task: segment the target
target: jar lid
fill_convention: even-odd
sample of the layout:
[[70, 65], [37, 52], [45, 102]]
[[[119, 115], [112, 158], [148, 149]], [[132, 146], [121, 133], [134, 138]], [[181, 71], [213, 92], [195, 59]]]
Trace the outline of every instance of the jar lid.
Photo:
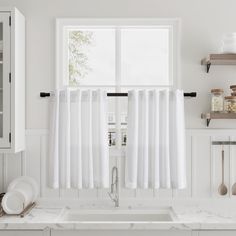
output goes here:
[[225, 91], [222, 89], [211, 89], [211, 93], [223, 93]]
[[225, 99], [230, 99], [228, 100], [232, 99], [236, 99], [236, 96], [226, 96]]
[[232, 85], [231, 84], [230, 89], [235, 89], [236, 87], [236, 85]]

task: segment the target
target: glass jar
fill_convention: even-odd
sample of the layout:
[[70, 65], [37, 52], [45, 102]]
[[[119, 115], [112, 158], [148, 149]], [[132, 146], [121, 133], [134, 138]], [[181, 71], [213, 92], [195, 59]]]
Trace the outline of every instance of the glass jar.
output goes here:
[[236, 92], [236, 85], [231, 85], [230, 88], [233, 92]]
[[224, 108], [224, 100], [223, 95], [224, 91], [221, 89], [212, 89], [211, 92], [212, 96], [211, 94], [211, 111], [214, 112], [223, 112]]
[[236, 113], [236, 96], [227, 96], [226, 98], [225, 96], [224, 106], [224, 110], [227, 112], [232, 113]]

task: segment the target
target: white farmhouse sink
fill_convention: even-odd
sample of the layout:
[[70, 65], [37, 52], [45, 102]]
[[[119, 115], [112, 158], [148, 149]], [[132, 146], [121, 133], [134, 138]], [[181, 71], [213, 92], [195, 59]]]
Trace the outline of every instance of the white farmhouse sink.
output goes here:
[[126, 209], [121, 209], [89, 210], [77, 210], [69, 209], [65, 211], [61, 218], [62, 221], [77, 222], [90, 222], [107, 223], [111, 222], [114, 223], [118, 223], [133, 222], [131, 223], [140, 222], [170, 222], [176, 220], [176, 216], [171, 207], [165, 208], [158, 208], [150, 210], [141, 209], [143, 210], [133, 209], [130, 210]]

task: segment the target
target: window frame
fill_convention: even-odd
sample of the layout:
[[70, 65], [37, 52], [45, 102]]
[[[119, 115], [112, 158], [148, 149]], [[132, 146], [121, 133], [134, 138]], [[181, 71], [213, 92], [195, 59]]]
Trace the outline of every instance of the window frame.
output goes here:
[[[180, 19], [176, 18], [172, 18], [168, 19], [164, 18], [135, 18], [131, 19], [103, 18], [87, 18], [56, 18], [56, 47], [55, 51], [56, 63], [55, 73], [56, 79], [56, 88], [60, 89], [68, 86], [68, 49], [66, 45], [68, 44], [68, 37], [67, 30], [79, 27], [82, 28], [109, 28], [116, 29], [115, 56], [115, 85], [86, 85], [80, 85], [80, 87], [115, 87], [118, 92], [121, 87], [158, 87], [179, 88], [181, 87], [180, 74]], [[136, 27], [139, 29], [143, 27], [152, 29], [153, 28], [159, 28], [161, 27], [170, 29], [170, 47], [172, 54], [170, 54], [170, 69], [169, 74], [172, 81], [172, 85], [163, 86], [157, 85], [149, 85], [151, 84], [143, 85], [121, 85], [121, 58], [120, 51], [121, 47], [120, 43], [121, 39], [120, 34], [120, 28], [134, 28]]]

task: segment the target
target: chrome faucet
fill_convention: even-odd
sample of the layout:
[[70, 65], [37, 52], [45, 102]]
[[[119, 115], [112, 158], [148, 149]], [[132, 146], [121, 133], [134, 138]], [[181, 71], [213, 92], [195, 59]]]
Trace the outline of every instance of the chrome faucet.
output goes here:
[[114, 166], [112, 169], [112, 173], [111, 188], [110, 192], [108, 192], [109, 195], [111, 199], [115, 204], [115, 207], [119, 207], [119, 183], [118, 168]]

